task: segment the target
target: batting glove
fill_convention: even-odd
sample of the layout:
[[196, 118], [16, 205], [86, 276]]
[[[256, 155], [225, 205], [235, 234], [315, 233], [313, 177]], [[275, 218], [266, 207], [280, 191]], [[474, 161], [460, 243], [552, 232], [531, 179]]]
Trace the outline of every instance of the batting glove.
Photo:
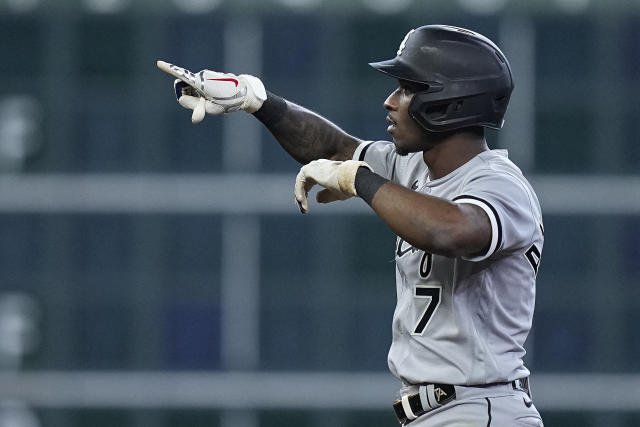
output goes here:
[[357, 195], [355, 184], [355, 179], [357, 171], [359, 167], [365, 167], [372, 170], [370, 166], [365, 162], [352, 160], [344, 161], [333, 161], [325, 159], [320, 159], [311, 162], [301, 168], [296, 178], [295, 188], [294, 192], [296, 201], [301, 212], [306, 213], [309, 211], [307, 198], [309, 190], [317, 183], [326, 188], [317, 193], [316, 200], [320, 203], [329, 203], [338, 200], [344, 200]]
[[157, 67], [175, 77], [174, 86], [176, 97], [180, 105], [193, 111], [192, 116], [192, 123], [200, 123], [204, 118], [205, 114], [217, 115], [242, 110], [252, 113], [260, 108], [267, 97], [265, 88], [261, 80], [256, 77], [244, 74], [238, 75], [217, 72], [205, 69], [195, 74], [188, 70], [163, 61], [157, 61]]

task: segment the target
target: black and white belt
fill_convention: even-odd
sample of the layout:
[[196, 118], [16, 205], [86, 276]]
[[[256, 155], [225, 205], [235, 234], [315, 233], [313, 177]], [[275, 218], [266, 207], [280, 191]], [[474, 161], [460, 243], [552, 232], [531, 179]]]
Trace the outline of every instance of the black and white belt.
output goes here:
[[[408, 394], [404, 395], [399, 399], [393, 402], [393, 408], [400, 424], [405, 425], [428, 412], [444, 405], [456, 399], [456, 389], [454, 385], [444, 384], [425, 384], [419, 387], [419, 392], [414, 394]], [[470, 386], [476, 388], [486, 388], [494, 386], [499, 386], [510, 385], [515, 390], [522, 391], [526, 393], [531, 397], [528, 378], [521, 378], [508, 383], [497, 383], [475, 386]]]

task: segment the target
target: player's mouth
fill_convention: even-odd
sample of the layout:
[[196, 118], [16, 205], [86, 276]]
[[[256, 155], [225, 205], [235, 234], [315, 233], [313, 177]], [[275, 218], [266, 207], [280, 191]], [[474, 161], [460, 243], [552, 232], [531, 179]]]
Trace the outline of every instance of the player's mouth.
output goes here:
[[389, 124], [387, 131], [388, 133], [392, 133], [392, 131], [396, 129], [396, 122], [392, 119], [390, 115], [386, 115], [386, 120]]

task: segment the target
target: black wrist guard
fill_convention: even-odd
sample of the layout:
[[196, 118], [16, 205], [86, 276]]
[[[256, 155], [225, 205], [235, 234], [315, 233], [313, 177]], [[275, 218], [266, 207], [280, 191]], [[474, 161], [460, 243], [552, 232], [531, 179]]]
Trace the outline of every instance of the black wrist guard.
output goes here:
[[355, 187], [358, 196], [364, 200], [367, 204], [371, 205], [374, 196], [381, 186], [388, 182], [388, 180], [377, 174], [365, 167], [359, 167], [355, 179]]

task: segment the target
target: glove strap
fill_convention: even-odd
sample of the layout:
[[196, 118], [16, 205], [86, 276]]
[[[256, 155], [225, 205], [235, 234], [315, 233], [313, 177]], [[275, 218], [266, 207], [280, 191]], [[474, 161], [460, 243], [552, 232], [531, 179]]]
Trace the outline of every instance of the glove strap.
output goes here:
[[253, 113], [260, 109], [267, 97], [266, 90], [262, 82], [259, 78], [249, 75], [245, 74], [241, 74], [238, 78], [243, 78], [250, 90], [248, 94], [242, 107], [242, 109], [250, 113]]
[[357, 192], [355, 186], [355, 179], [357, 172], [360, 167], [368, 168], [370, 169], [369, 165], [362, 161], [348, 160], [350, 161], [345, 161], [339, 164], [337, 178], [340, 191], [345, 194], [351, 196], [357, 196]]

